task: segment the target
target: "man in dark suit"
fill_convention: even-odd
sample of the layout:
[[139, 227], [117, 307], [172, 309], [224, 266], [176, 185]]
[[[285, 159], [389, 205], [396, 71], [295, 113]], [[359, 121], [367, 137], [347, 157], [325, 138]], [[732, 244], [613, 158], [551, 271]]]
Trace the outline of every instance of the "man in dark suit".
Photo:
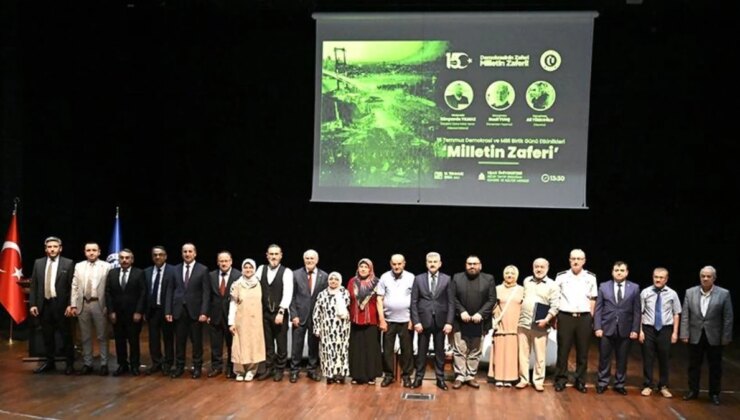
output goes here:
[[491, 313], [497, 298], [495, 284], [493, 275], [481, 272], [482, 266], [480, 259], [474, 255], [470, 255], [466, 260], [466, 271], [455, 274], [452, 279], [455, 295], [455, 302], [456, 314], [453, 326], [453, 363], [456, 377], [452, 389], [459, 389], [464, 383], [476, 389], [481, 387], [475, 378], [477, 371], [482, 350], [482, 339], [492, 327]]
[[129, 371], [135, 376], [139, 376], [140, 356], [139, 338], [146, 301], [146, 282], [143, 270], [132, 266], [134, 261], [134, 256], [131, 250], [125, 249], [119, 251], [119, 262], [120, 266], [109, 271], [106, 283], [106, 300], [109, 310], [109, 318], [113, 326], [118, 367], [112, 376], [119, 376]]
[[611, 356], [614, 351], [616, 355], [616, 369], [614, 387], [615, 392], [626, 395], [625, 383], [628, 357], [631, 340], [636, 340], [640, 331], [641, 307], [639, 286], [627, 279], [628, 273], [628, 265], [624, 262], [618, 261], [613, 264], [612, 276], [613, 280], [604, 282], [600, 285], [595, 306], [594, 323], [595, 336], [599, 338], [599, 362], [596, 392], [601, 395], [607, 388], [611, 374]]
[[197, 254], [196, 246], [191, 243], [186, 243], [181, 247], [183, 262], [174, 267], [174, 287], [168, 290], [165, 311], [166, 321], [175, 323], [175, 332], [176, 342], [175, 351], [176, 365], [171, 375], [172, 378], [177, 378], [183, 375], [185, 366], [185, 350], [189, 336], [191, 341], [193, 368], [192, 379], [199, 379], [202, 374], [203, 352], [203, 323], [207, 322], [210, 302], [210, 288], [207, 267], [195, 261]]
[[230, 300], [230, 290], [233, 283], [241, 277], [240, 271], [232, 269], [233, 260], [230, 251], [221, 251], [217, 256], [218, 269], [212, 271], [209, 275], [210, 299], [210, 313], [208, 319], [211, 348], [211, 368], [207, 377], [215, 377], [223, 371], [223, 346], [226, 345], [227, 349], [226, 377], [230, 379], [234, 377], [232, 358], [232, 334], [229, 330], [228, 321], [228, 315]]
[[293, 271], [294, 284], [293, 295], [289, 309], [292, 319], [292, 337], [290, 382], [295, 384], [299, 375], [299, 369], [303, 354], [304, 342], [307, 333], [308, 351], [308, 364], [307, 369], [308, 377], [316, 381], [321, 381], [321, 376], [319, 370], [319, 340], [313, 333], [313, 311], [318, 294], [328, 286], [328, 276], [326, 272], [318, 268], [319, 255], [315, 250], [309, 249], [303, 253], [304, 267]]
[[433, 338], [435, 358], [435, 374], [437, 387], [443, 390], [448, 389], [444, 379], [445, 343], [445, 336], [451, 333], [455, 314], [455, 292], [450, 277], [446, 274], [439, 272], [442, 263], [440, 253], [431, 252], [426, 255], [426, 265], [428, 272], [415, 276], [411, 294], [411, 319], [418, 338], [418, 347], [416, 361], [416, 375], [412, 387], [417, 388], [421, 386], [423, 380], [430, 337]]
[[40, 319], [46, 356], [46, 361], [34, 370], [34, 374], [55, 370], [55, 352], [56, 348], [55, 333], [59, 331], [66, 363], [65, 374], [70, 376], [73, 372], [74, 352], [72, 338], [71, 324], [69, 318], [72, 314], [71, 305], [71, 290], [74, 272], [74, 265], [72, 260], [60, 256], [62, 249], [62, 240], [52, 236], [45, 239], [45, 250], [47, 257], [38, 259], [34, 262], [34, 266], [31, 278], [29, 302], [31, 315]]
[[733, 312], [731, 296], [728, 290], [715, 285], [716, 271], [713, 266], [706, 266], [700, 270], [700, 285], [687, 289], [684, 301], [680, 329], [680, 337], [683, 342], [689, 344], [689, 359], [688, 374], [689, 390], [683, 399], [690, 400], [698, 398], [701, 366], [706, 353], [709, 366], [709, 393], [711, 402], [716, 405], [720, 405], [719, 394], [721, 389], [722, 359], [723, 348], [732, 341], [733, 333]]
[[[174, 361], [174, 329], [172, 323], [165, 321], [165, 307], [167, 292], [174, 284], [174, 266], [166, 264], [167, 252], [163, 246], [153, 246], [152, 251], [152, 260], [154, 265], [145, 269], [144, 275], [147, 282], [147, 302], [146, 319], [148, 323], [148, 332], [149, 350], [152, 362], [146, 374], [151, 374], [161, 371], [163, 375], [169, 375]], [[162, 343], [164, 348], [164, 359], [162, 353]]]

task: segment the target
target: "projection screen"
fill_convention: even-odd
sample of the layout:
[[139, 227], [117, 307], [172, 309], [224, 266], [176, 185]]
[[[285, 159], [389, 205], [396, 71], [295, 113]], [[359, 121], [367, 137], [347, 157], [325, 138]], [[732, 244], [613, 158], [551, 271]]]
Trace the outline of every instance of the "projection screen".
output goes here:
[[514, 207], [585, 208], [590, 73], [595, 12], [510, 12], [502, 13], [427, 13], [317, 14], [314, 160], [312, 201], [339, 202]]

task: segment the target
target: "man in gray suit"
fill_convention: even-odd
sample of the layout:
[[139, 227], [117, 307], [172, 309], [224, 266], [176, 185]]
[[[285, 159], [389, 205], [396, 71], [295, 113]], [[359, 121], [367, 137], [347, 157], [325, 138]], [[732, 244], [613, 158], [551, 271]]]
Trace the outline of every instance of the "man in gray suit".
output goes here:
[[698, 398], [701, 365], [706, 352], [709, 365], [709, 392], [711, 402], [716, 405], [720, 404], [719, 395], [720, 391], [722, 370], [721, 365], [723, 347], [731, 342], [733, 325], [733, 311], [730, 293], [727, 289], [714, 285], [716, 278], [716, 269], [710, 265], [700, 269], [700, 286], [695, 286], [686, 290], [680, 329], [680, 337], [683, 342], [689, 344], [689, 359], [688, 374], [689, 390], [683, 399], [690, 400]]
[[38, 259], [34, 263], [30, 286], [29, 302], [31, 315], [40, 319], [46, 356], [46, 360], [33, 373], [42, 373], [55, 370], [55, 352], [56, 348], [55, 333], [60, 332], [66, 364], [64, 374], [69, 375], [73, 374], [74, 351], [72, 342], [71, 325], [69, 318], [72, 314], [71, 305], [71, 288], [73, 279], [74, 265], [72, 260], [60, 256], [62, 249], [62, 240], [52, 236], [45, 239], [45, 250], [47, 257]]
[[444, 391], [448, 389], [444, 379], [445, 343], [445, 336], [451, 333], [455, 314], [455, 292], [449, 275], [439, 272], [442, 263], [440, 254], [436, 252], [429, 252], [426, 257], [427, 272], [416, 276], [413, 285], [411, 295], [411, 318], [414, 328], [418, 335], [418, 346], [416, 362], [416, 376], [411, 388], [417, 388], [421, 386], [423, 380], [429, 343], [431, 335], [434, 343], [436, 386]]
[[596, 390], [598, 394], [602, 394], [607, 388], [611, 374], [611, 356], [614, 351], [616, 358], [616, 369], [614, 387], [614, 391], [626, 396], [625, 384], [627, 368], [627, 363], [631, 341], [637, 339], [640, 329], [641, 311], [640, 290], [638, 285], [628, 280], [628, 265], [622, 261], [618, 261], [613, 264], [612, 280], [601, 283], [595, 305], [594, 324], [595, 335], [599, 338], [599, 356], [598, 379]]
[[453, 363], [456, 377], [452, 389], [459, 389], [464, 383], [478, 390], [480, 386], [475, 377], [477, 373], [482, 347], [482, 339], [492, 327], [492, 322], [491, 318], [493, 306], [497, 300], [496, 289], [493, 275], [481, 272], [482, 266], [480, 259], [474, 255], [470, 255], [466, 260], [466, 271], [455, 274], [452, 279], [455, 295], [456, 316], [454, 320], [453, 349], [454, 358]]
[[107, 311], [105, 296], [107, 274], [111, 267], [108, 263], [99, 259], [100, 253], [100, 246], [94, 242], [87, 242], [84, 247], [86, 260], [75, 264], [71, 294], [71, 307], [72, 315], [78, 317], [83, 351], [83, 367], [79, 374], [86, 375], [92, 373], [93, 369], [92, 329], [94, 325], [100, 353], [100, 376], [108, 376], [108, 350], [107, 321], [106, 317]]
[[319, 382], [321, 378], [319, 371], [319, 340], [312, 332], [313, 328], [312, 316], [317, 295], [328, 286], [328, 276], [326, 272], [318, 268], [319, 254], [311, 248], [303, 253], [304, 267], [293, 271], [294, 286], [292, 299], [288, 310], [292, 317], [292, 337], [290, 382], [295, 384], [299, 375], [299, 368], [302, 360], [305, 337], [308, 333], [308, 364], [307, 369], [308, 377]]

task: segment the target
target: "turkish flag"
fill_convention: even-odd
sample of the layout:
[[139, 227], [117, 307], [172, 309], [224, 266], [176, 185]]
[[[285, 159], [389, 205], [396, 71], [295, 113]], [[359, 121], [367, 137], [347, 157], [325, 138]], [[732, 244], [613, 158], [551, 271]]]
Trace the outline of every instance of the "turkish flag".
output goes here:
[[10, 226], [0, 254], [0, 301], [17, 324], [23, 323], [27, 316], [27, 311], [22, 288], [17, 282], [23, 278], [21, 254], [19, 246], [16, 212], [12, 215]]

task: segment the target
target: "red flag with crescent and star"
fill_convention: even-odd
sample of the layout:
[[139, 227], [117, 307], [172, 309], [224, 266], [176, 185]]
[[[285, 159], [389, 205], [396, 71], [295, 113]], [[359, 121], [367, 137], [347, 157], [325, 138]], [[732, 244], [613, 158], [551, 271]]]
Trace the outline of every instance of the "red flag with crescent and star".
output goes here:
[[27, 317], [27, 311], [22, 288], [17, 282], [23, 278], [21, 254], [18, 237], [17, 222], [16, 212], [14, 210], [11, 220], [9, 229], [0, 254], [0, 302], [5, 308], [17, 324], [22, 323]]

